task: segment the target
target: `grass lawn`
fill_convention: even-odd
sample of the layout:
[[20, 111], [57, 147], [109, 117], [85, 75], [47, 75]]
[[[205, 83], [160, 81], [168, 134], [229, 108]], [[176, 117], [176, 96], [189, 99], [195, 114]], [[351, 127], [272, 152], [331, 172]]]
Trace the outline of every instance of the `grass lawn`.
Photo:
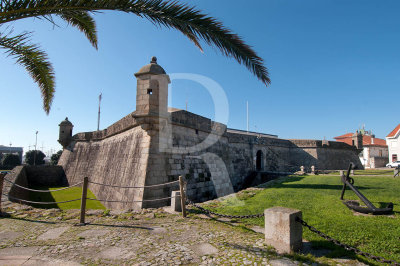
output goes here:
[[[400, 262], [400, 178], [368, 176], [354, 176], [355, 185], [375, 206], [380, 207], [383, 202], [394, 202], [394, 214], [390, 216], [355, 215], [340, 200], [342, 184], [339, 176], [317, 175], [315, 176], [292, 176], [282, 182], [278, 182], [260, 190], [248, 190], [238, 193], [236, 197], [229, 197], [221, 202], [216, 201], [204, 207], [220, 213], [241, 215], [261, 213], [264, 209], [276, 206], [281, 206], [302, 210], [304, 221], [332, 237], [344, 243], [357, 247], [363, 251], [389, 259]], [[304, 228], [303, 238], [311, 242], [314, 247], [322, 247], [332, 249], [331, 253], [326, 257], [340, 257], [344, 256], [353, 257], [353, 253], [348, 252], [341, 248], [337, 247], [315, 234]], [[246, 219], [239, 221], [248, 225], [255, 225], [264, 226], [264, 218], [256, 218], [254, 219]], [[345, 194], [344, 199], [359, 199], [349, 188]]]
[[393, 176], [394, 174], [394, 169], [386, 168], [388, 169], [382, 170], [374, 170], [376, 169], [368, 170], [355, 170], [354, 173], [356, 175], [388, 175]]
[[[30, 200], [38, 202], [57, 202], [64, 201], [81, 198], [82, 192], [82, 187], [72, 187], [72, 188], [64, 190], [53, 192], [48, 193], [34, 192], [30, 192]], [[81, 201], [75, 201], [73, 202], [57, 204], [51, 204], [45, 205], [33, 204], [34, 207], [39, 208], [58, 208], [63, 210], [72, 209], [80, 209]], [[86, 209], [106, 209], [100, 202], [91, 200], [86, 200]], [[62, 187], [35, 187], [32, 189], [41, 190], [52, 190], [59, 189]], [[92, 192], [88, 189], [87, 197], [92, 198], [96, 198]]]

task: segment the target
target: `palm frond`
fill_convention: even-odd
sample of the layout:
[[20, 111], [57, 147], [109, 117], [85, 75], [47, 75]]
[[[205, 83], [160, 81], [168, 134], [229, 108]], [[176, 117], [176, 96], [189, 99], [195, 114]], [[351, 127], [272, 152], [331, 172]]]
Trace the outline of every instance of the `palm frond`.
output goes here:
[[263, 59], [257, 55], [253, 49], [242, 40], [238, 35], [233, 33], [220, 22], [214, 18], [207, 16], [194, 8], [174, 1], [170, 2], [161, 0], [31, 0], [15, 0], [0, 6], [0, 24], [3, 23], [23, 18], [43, 16], [51, 14], [61, 14], [68, 11], [85, 11], [87, 12], [99, 10], [115, 10], [127, 12], [146, 18], [156, 24], [168, 28], [172, 28], [181, 32], [199, 47], [200, 45], [199, 41], [203, 40], [209, 45], [217, 47], [224, 55], [235, 58], [241, 64], [243, 64], [267, 86], [270, 82], [268, 71], [263, 64]]
[[76, 27], [82, 32], [83, 32], [90, 42], [96, 49], [98, 48], [97, 37], [97, 33], [95, 21], [87, 11], [67, 11], [60, 14], [60, 17], [66, 21], [69, 24]]
[[25, 67], [25, 68], [30, 74], [34, 81], [38, 84], [41, 91], [41, 95], [43, 100], [43, 107], [46, 113], [49, 113], [55, 90], [55, 81], [53, 68], [50, 62], [48, 61], [46, 53], [39, 49], [38, 45], [29, 44], [30, 33], [25, 33], [11, 37], [7, 35], [0, 35], [0, 48], [6, 49], [6, 53], [10, 56], [14, 57], [18, 63]]

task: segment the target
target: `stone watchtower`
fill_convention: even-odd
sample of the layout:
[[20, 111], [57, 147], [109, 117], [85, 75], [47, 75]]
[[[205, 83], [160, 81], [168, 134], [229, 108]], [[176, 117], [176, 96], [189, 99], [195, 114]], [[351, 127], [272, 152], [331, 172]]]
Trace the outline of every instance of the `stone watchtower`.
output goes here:
[[65, 148], [71, 143], [72, 139], [72, 133], [73, 125], [68, 119], [68, 117], [66, 117], [59, 125], [59, 137], [58, 142]]
[[157, 64], [157, 57], [152, 57], [150, 64], [143, 66], [135, 75], [137, 79], [137, 86], [136, 109], [136, 115], [140, 116], [143, 115], [148, 115], [165, 116], [168, 111], [168, 85], [170, 81], [169, 77], [161, 66]]

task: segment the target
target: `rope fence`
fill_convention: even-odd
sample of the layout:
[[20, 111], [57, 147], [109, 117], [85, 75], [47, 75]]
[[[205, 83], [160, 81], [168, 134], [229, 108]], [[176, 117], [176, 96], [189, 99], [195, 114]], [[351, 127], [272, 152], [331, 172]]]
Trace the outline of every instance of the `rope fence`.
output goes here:
[[6, 196], [10, 199], [16, 200], [17, 201], [29, 203], [34, 204], [50, 205], [51, 204], [59, 204], [71, 202], [79, 201], [82, 199], [80, 198], [71, 200], [55, 202], [39, 202], [26, 200], [14, 197], [10, 195], [6, 194], [3, 195]]
[[70, 186], [59, 189], [51, 190], [38, 190], [25, 187], [22, 186], [17, 184], [16, 183], [9, 180], [5, 178], [4, 179], [5, 181], [13, 185], [14, 186], [18, 187], [25, 190], [34, 192], [45, 193], [60, 191], [72, 188], [73, 187], [79, 186], [80, 185], [84, 183], [82, 182], [80, 182]]
[[[58, 189], [48, 190], [43, 190], [33, 189], [26, 187], [20, 185], [5, 178], [5, 174], [0, 173], [0, 213], [1, 211], [1, 204], [3, 196], [9, 199], [21, 203], [45, 205], [60, 204], [78, 201], [81, 201], [80, 216], [80, 225], [85, 225], [86, 204], [86, 200], [96, 201], [110, 203], [120, 203], [127, 204], [149, 202], [154, 202], [172, 199], [176, 197], [173, 196], [153, 199], [145, 199], [139, 200], [129, 201], [106, 199], [101, 199], [91, 198], [87, 197], [87, 192], [89, 183], [95, 185], [106, 187], [120, 188], [125, 189], [136, 189], [153, 188], [162, 187], [170, 185], [176, 184], [180, 185], [182, 212], [183, 217], [186, 217], [185, 199], [184, 186], [184, 182], [182, 176], [179, 176], [179, 180], [159, 184], [143, 186], [121, 186], [89, 181], [88, 177], [84, 177], [83, 181], [70, 186]], [[63, 201], [54, 202], [41, 202], [28, 200], [15, 197], [11, 195], [2, 193], [4, 181], [10, 183], [11, 185], [27, 191], [42, 193], [48, 193], [60, 191], [65, 190], [82, 185], [82, 194], [81, 198]]]
[[152, 185], [142, 186], [120, 186], [107, 184], [95, 182], [93, 181], [89, 181], [90, 184], [100, 185], [102, 186], [111, 187], [122, 188], [129, 189], [133, 188], [136, 189], [145, 188], [149, 188], [160, 187], [172, 184], [177, 183], [180, 181], [178, 180], [176, 181], [174, 181], [166, 183]]
[[98, 201], [103, 202], [114, 202], [127, 203], [131, 203], [148, 202], [160, 201], [174, 198], [176, 197], [166, 197], [164, 198], [152, 199], [136, 201], [128, 201], [112, 200], [101, 199], [89, 198], [85, 198], [88, 200]]

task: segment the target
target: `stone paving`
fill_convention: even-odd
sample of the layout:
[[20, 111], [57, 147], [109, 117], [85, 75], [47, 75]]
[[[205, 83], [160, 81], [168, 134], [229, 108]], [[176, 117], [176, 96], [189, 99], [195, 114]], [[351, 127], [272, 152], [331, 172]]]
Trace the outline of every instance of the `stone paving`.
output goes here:
[[206, 216], [192, 213], [185, 219], [178, 214], [171, 214], [162, 209], [145, 210], [139, 213], [127, 212], [109, 213], [98, 210], [88, 210], [87, 226], [78, 226], [79, 210], [60, 211], [56, 209], [42, 210], [15, 204], [9, 204], [5, 209], [9, 216], [0, 218], [0, 265], [138, 265], [278, 265], [359, 264], [355, 261], [345, 260], [339, 262], [322, 257], [318, 258], [310, 255], [279, 255], [270, 247], [264, 245], [264, 235], [242, 226], [238, 226], [228, 221], [219, 221]]

